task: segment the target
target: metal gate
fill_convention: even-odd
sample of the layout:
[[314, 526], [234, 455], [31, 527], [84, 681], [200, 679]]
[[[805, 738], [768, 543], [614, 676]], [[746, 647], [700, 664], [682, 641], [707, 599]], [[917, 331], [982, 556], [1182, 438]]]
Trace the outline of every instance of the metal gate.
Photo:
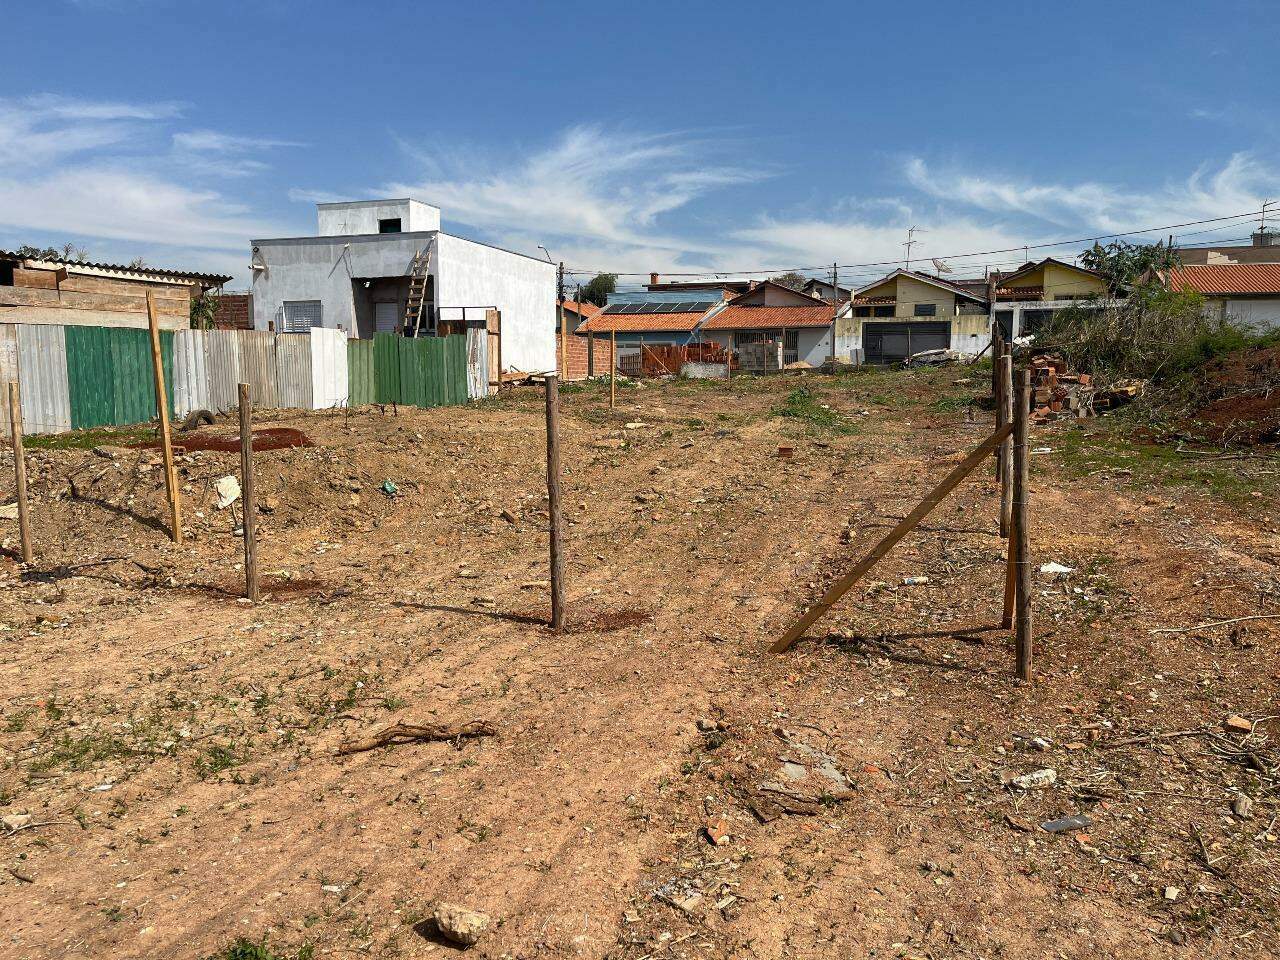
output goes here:
[[870, 364], [898, 363], [917, 353], [928, 350], [950, 348], [951, 323], [943, 322], [869, 323], [863, 323], [862, 336], [866, 362]]

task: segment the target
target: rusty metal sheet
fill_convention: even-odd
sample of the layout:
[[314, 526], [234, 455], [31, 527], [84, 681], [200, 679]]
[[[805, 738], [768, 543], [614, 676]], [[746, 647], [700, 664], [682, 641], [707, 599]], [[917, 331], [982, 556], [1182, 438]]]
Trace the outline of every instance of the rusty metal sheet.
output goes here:
[[173, 389], [175, 418], [182, 419], [195, 410], [212, 409], [209, 399], [209, 362], [207, 330], [179, 330], [174, 333], [173, 363], [174, 379]]
[[268, 408], [279, 406], [277, 386], [276, 335], [268, 331], [243, 331], [231, 331], [238, 338], [239, 354], [239, 382], [250, 384], [250, 398], [255, 407]]
[[29, 434], [66, 432], [72, 428], [65, 341], [65, 328], [59, 325], [33, 324], [18, 324], [17, 329], [18, 363], [23, 413], [23, 431]]
[[279, 407], [290, 408], [312, 409], [311, 337], [309, 332], [301, 334], [277, 334], [275, 343], [277, 402]]
[[240, 372], [240, 342], [236, 331], [228, 330], [205, 331], [208, 377], [207, 390], [208, 410], [219, 413], [235, 410], [238, 406], [238, 387]]
[[467, 357], [466, 368], [467, 395], [469, 399], [479, 399], [488, 395], [489, 377], [489, 361], [488, 356], [489, 336], [485, 329], [469, 326], [466, 331], [466, 353]]

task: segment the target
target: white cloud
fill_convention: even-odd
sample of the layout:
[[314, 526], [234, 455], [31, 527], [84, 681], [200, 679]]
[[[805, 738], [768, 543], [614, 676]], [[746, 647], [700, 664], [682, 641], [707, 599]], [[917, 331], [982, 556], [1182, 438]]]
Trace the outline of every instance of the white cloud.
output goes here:
[[[42, 94], [0, 101], [0, 228], [23, 243], [27, 237], [73, 238], [101, 258], [110, 250], [146, 250], [155, 262], [176, 262], [163, 252], [167, 246], [183, 257], [202, 249], [210, 260], [240, 260], [251, 238], [278, 233], [270, 223], [251, 215], [244, 205], [201, 183], [207, 176], [243, 176], [266, 168], [253, 152], [294, 144], [200, 129], [174, 132], [169, 129], [182, 116], [182, 105], [165, 102], [132, 103]], [[199, 269], [205, 262], [202, 256], [180, 265]]]
[[1123, 231], [1250, 212], [1259, 209], [1263, 198], [1280, 192], [1280, 173], [1247, 153], [1237, 153], [1216, 170], [1203, 164], [1183, 180], [1139, 190], [1091, 180], [1068, 183], [1035, 183], [1022, 178], [969, 173], [952, 169], [934, 170], [921, 158], [910, 158], [904, 165], [904, 176], [913, 187], [941, 202], [1007, 215], [1014, 214], [1044, 222], [1067, 228], [1086, 228], [1098, 231]]
[[270, 167], [250, 154], [276, 148], [299, 147], [303, 144], [285, 140], [240, 136], [212, 130], [190, 130], [172, 134], [172, 152], [174, 160], [198, 174], [228, 177], [246, 176], [263, 172]]
[[500, 235], [507, 244], [515, 237], [537, 238], [534, 245], [558, 238], [573, 240], [597, 250], [660, 252], [665, 260], [718, 253], [722, 245], [718, 239], [700, 240], [686, 233], [668, 233], [657, 225], [662, 216], [685, 207], [714, 189], [760, 181], [767, 173], [715, 162], [707, 157], [707, 146], [676, 134], [611, 133], [595, 127], [570, 127], [555, 144], [509, 163], [496, 166], [477, 154], [414, 153], [427, 172], [423, 180], [390, 184], [386, 189], [392, 195], [410, 194], [442, 207], [445, 218]]
[[121, 167], [101, 166], [79, 166], [41, 177], [17, 179], [0, 178], [0, 226], [37, 231], [55, 231], [78, 237], [96, 237], [214, 249], [246, 249], [250, 238], [271, 234], [271, 226], [249, 216], [246, 209], [213, 191], [187, 187], [156, 176]]

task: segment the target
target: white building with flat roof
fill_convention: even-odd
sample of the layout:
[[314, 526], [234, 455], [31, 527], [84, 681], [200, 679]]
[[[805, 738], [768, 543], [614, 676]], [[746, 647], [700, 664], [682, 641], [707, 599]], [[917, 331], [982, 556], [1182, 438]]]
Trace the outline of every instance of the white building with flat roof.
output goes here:
[[318, 204], [318, 236], [252, 240], [252, 320], [255, 329], [287, 332], [319, 327], [343, 329], [350, 338], [371, 338], [375, 332], [396, 332], [411, 336], [432, 336], [468, 325], [482, 326], [487, 310], [497, 309], [501, 317], [501, 352], [503, 371], [539, 372], [556, 370], [556, 266], [544, 260], [443, 233], [439, 208], [409, 198]]

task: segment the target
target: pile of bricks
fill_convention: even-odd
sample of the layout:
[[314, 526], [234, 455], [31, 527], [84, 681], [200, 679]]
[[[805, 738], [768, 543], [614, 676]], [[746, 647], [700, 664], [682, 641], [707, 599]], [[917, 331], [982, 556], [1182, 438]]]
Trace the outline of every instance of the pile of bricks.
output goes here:
[[1092, 391], [1090, 374], [1073, 374], [1069, 372], [1066, 361], [1058, 355], [1048, 354], [1033, 357], [1030, 362], [1033, 415], [1045, 419], [1055, 414], [1070, 413], [1080, 416], [1089, 408]]
[[1044, 420], [1065, 417], [1087, 417], [1122, 405], [1141, 393], [1141, 381], [1120, 381], [1105, 389], [1096, 388], [1089, 373], [1069, 373], [1066, 361], [1057, 354], [1043, 354], [1031, 358], [1029, 365], [1033, 390], [1032, 399], [1032, 413], [1037, 420]]

